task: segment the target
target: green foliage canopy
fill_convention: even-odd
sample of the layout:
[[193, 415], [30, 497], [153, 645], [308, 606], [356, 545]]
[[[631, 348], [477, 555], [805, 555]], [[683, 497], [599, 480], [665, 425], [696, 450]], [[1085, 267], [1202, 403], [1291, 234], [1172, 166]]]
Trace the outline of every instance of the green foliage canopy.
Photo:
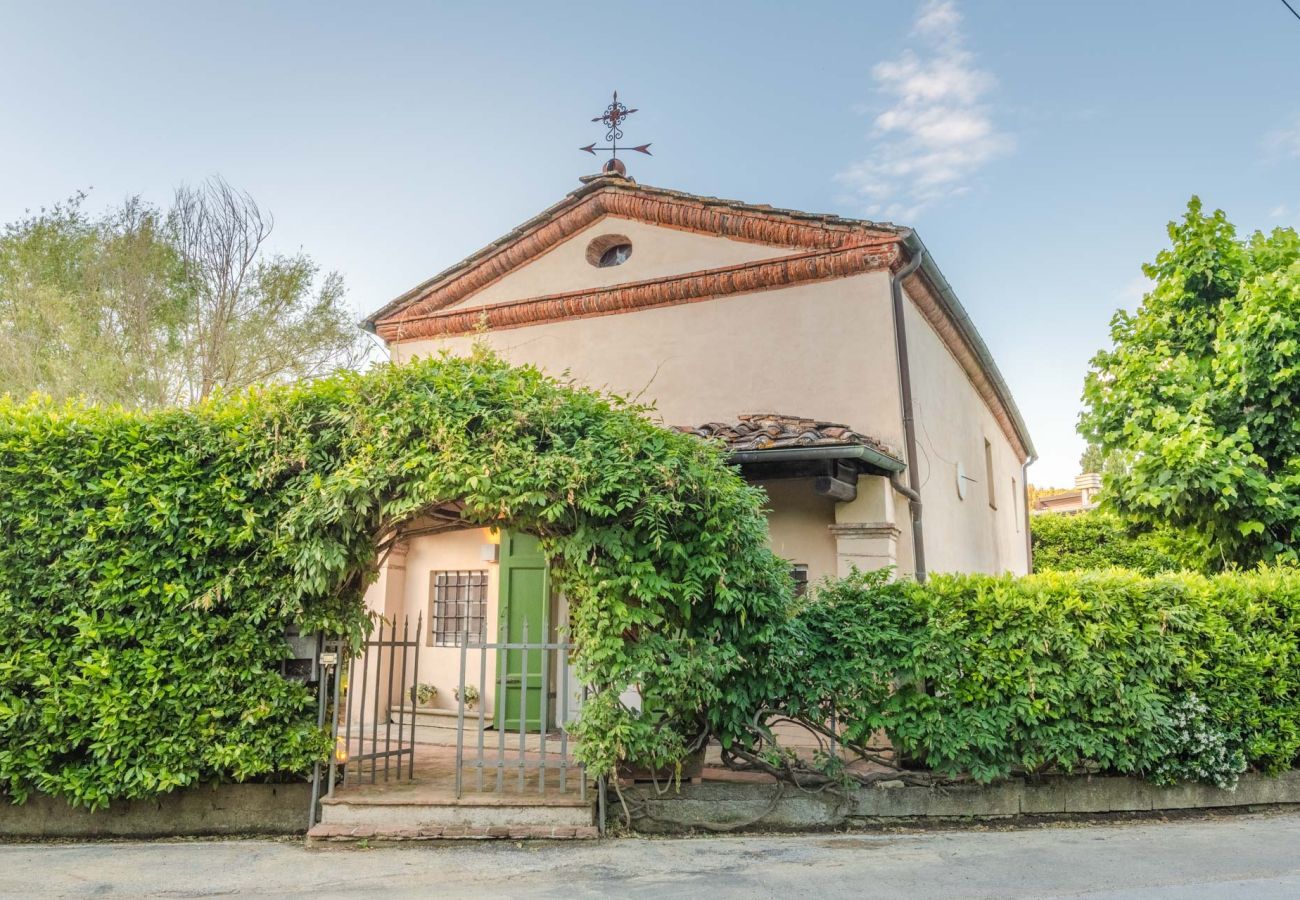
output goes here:
[[1144, 530], [1129, 525], [1113, 513], [1103, 510], [1090, 510], [1071, 514], [1042, 514], [1031, 517], [1034, 571], [1064, 571], [1115, 568], [1124, 568], [1147, 575], [1184, 570], [1200, 571], [1206, 568], [1205, 552], [1194, 536], [1164, 528]]
[[1121, 570], [1012, 576], [937, 575], [923, 585], [862, 574], [825, 585], [792, 617], [771, 669], [770, 705], [797, 717], [826, 722], [833, 710], [847, 741], [864, 743], [883, 730], [896, 750], [937, 771], [986, 781], [1017, 772], [1089, 770], [1145, 776], [1161, 783], [1194, 779], [1229, 785], [1246, 765], [1271, 773], [1292, 767], [1300, 753], [1300, 573], [1285, 568], [1211, 577], [1184, 573], [1147, 578]]
[[[579, 673], [599, 689], [578, 722], [582, 759], [598, 773], [626, 758], [671, 766], [704, 728], [730, 739], [742, 732], [758, 688], [748, 673], [783, 621], [792, 590], [786, 565], [768, 551], [761, 492], [744, 484], [714, 447], [653, 425], [634, 404], [564, 385], [479, 351], [469, 359], [444, 358], [333, 376], [305, 386], [263, 388], [178, 410], [144, 413], [35, 400], [0, 400], [0, 667], [0, 786], [15, 799], [34, 789], [98, 807], [117, 797], [142, 797], [198, 781], [304, 771], [328, 751], [306, 690], [278, 676], [288, 624], [358, 636], [366, 626], [361, 596], [376, 567], [376, 548], [396, 536], [405, 522], [442, 503], [463, 503], [466, 524], [492, 524], [537, 534], [570, 601]], [[639, 715], [618, 703], [617, 694], [631, 683], [650, 686], [659, 715]]]
[[1136, 313], [1118, 312], [1111, 323], [1113, 349], [1096, 354], [1086, 380], [1080, 432], [1105, 454], [1118, 454], [1118, 464], [1107, 468], [1106, 502], [1128, 520], [1189, 530], [1215, 549], [1221, 564], [1297, 559], [1300, 542], [1300, 419], [1293, 414], [1300, 397], [1300, 236], [1290, 227], [1240, 240], [1222, 211], [1205, 214], [1198, 198], [1193, 198], [1182, 221], [1169, 224], [1170, 246], [1143, 270], [1155, 283]]
[[319, 266], [306, 253], [280, 254], [266, 249], [273, 222], [250, 198], [216, 178], [202, 186], [181, 188], [166, 211], [133, 197], [97, 216], [89, 213], [84, 193], [0, 228], [0, 391], [22, 396], [32, 392], [147, 409], [197, 401], [218, 389], [237, 390], [261, 382], [317, 376], [360, 360], [363, 340], [344, 301], [343, 281], [335, 272], [320, 276]]

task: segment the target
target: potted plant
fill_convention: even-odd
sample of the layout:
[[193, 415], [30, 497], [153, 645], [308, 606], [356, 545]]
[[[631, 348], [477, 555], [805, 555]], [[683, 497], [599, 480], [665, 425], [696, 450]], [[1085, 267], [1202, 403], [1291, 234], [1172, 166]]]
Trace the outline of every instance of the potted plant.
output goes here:
[[[467, 708], [474, 709], [477, 705], [480, 699], [480, 695], [477, 687], [470, 685], [464, 686], [464, 703]], [[456, 700], [460, 702], [461, 696], [461, 689], [457, 688], [454, 692]]]
[[423, 707], [431, 706], [436, 698], [438, 692], [435, 685], [424, 683], [418, 683], [410, 688], [410, 694], [413, 704]]

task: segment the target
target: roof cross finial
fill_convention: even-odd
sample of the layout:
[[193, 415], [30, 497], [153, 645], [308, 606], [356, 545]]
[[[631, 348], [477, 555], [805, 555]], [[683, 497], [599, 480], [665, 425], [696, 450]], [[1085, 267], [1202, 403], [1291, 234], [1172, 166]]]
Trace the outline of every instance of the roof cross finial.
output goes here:
[[[610, 143], [609, 147], [597, 148], [595, 143], [579, 148], [594, 155], [599, 152], [611, 152], [611, 158], [603, 167], [604, 173], [626, 175], [625, 164], [617, 158], [618, 140], [623, 138], [622, 123], [638, 109], [629, 109], [619, 101], [617, 91], [614, 91], [612, 101], [601, 116], [593, 118], [592, 122], [602, 123], [607, 129], [605, 140]], [[650, 156], [650, 143], [627, 148]]]

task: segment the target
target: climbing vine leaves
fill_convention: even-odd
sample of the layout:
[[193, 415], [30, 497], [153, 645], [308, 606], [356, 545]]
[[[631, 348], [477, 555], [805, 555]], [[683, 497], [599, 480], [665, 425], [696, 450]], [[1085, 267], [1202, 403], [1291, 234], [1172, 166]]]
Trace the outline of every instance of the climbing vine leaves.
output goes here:
[[[289, 624], [358, 637], [367, 626], [362, 600], [380, 549], [410, 520], [440, 505], [459, 503], [466, 525], [497, 525], [538, 535], [570, 604], [578, 672], [599, 689], [577, 725], [583, 759], [593, 771], [610, 771], [620, 757], [674, 764], [706, 728], [725, 736], [741, 733], [748, 694], [744, 668], [785, 613], [791, 589], [784, 564], [767, 550], [762, 493], [744, 484], [714, 447], [654, 425], [641, 407], [556, 381], [478, 350], [470, 358], [440, 358], [219, 398], [185, 409], [148, 414], [49, 401], [0, 399], [0, 755], [0, 786], [16, 799], [35, 789], [98, 807], [117, 797], [141, 797], [199, 781], [301, 773], [328, 751], [306, 689], [278, 675]], [[629, 685], [645, 685], [655, 714], [639, 714], [616, 701]]]

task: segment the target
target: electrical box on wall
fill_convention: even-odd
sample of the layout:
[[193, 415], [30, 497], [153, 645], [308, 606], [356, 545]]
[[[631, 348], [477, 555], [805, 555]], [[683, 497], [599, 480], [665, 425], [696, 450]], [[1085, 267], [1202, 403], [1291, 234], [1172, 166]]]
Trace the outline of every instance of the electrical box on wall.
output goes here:
[[285, 636], [290, 648], [290, 656], [282, 662], [282, 673], [286, 678], [297, 681], [314, 682], [318, 680], [317, 668], [319, 649], [318, 635], [314, 633], [301, 634], [296, 627], [291, 625], [286, 631]]
[[486, 562], [494, 563], [499, 561], [500, 544], [495, 543], [485, 543], [481, 545], [481, 559]]

